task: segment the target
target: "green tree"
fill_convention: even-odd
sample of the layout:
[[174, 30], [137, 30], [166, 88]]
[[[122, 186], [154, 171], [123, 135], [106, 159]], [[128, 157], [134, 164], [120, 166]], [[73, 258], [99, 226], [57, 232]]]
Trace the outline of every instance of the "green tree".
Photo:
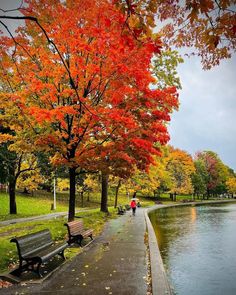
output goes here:
[[204, 178], [206, 185], [207, 197], [209, 198], [210, 196], [217, 195], [224, 193], [227, 191], [226, 185], [226, 181], [232, 173], [230, 168], [224, 164], [216, 153], [212, 151], [203, 151], [198, 153], [197, 153], [195, 157], [196, 161], [201, 161], [201, 166], [203, 167], [204, 165], [203, 171], [204, 169]]
[[194, 161], [195, 171], [192, 175], [191, 177], [193, 186], [194, 188], [194, 195], [201, 196], [199, 195], [203, 196], [206, 194], [207, 190], [207, 185], [208, 173], [205, 165], [203, 161], [199, 159]]

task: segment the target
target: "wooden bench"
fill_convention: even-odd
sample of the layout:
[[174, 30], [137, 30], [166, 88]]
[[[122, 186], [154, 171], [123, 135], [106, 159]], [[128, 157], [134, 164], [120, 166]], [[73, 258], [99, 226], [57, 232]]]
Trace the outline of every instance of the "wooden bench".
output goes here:
[[125, 207], [125, 208], [127, 211], [131, 209], [130, 205], [126, 204]]
[[37, 273], [39, 277], [43, 277], [40, 271], [40, 266], [44, 263], [48, 261], [53, 257], [58, 254], [65, 260], [64, 254], [64, 250], [68, 247], [68, 244], [66, 243], [55, 244], [52, 239], [50, 231], [47, 229], [19, 237], [12, 238], [10, 241], [16, 243], [18, 252], [19, 260], [19, 267], [16, 271], [21, 273], [25, 270], [33, 271]]
[[125, 209], [123, 209], [123, 208], [120, 204], [117, 208], [118, 211], [118, 215], [123, 215], [125, 213]]
[[76, 220], [64, 224], [67, 228], [69, 237], [68, 244], [71, 244], [75, 242], [78, 242], [81, 247], [83, 245], [81, 244], [83, 239], [89, 237], [93, 240], [93, 229], [84, 229], [83, 220]]

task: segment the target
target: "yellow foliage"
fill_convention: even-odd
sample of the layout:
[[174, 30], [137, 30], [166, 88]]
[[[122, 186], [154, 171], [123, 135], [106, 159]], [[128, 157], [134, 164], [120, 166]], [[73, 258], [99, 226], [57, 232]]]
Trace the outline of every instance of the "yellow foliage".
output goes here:
[[229, 193], [234, 194], [236, 193], [236, 177], [230, 177], [226, 182], [227, 188]]
[[0, 133], [0, 144], [5, 142], [10, 141], [14, 139], [14, 136], [13, 136], [9, 134], [4, 134]]
[[16, 183], [17, 188], [24, 189], [26, 188], [27, 190], [32, 191], [36, 190], [37, 189], [39, 184], [43, 182], [43, 179], [38, 169], [34, 170], [27, 171], [21, 174], [20, 175], [17, 180], [17, 185]]
[[65, 178], [67, 179], [57, 178], [57, 190], [61, 191], [68, 190], [69, 190], [69, 179]]
[[96, 175], [94, 178], [94, 175], [87, 175], [86, 179], [85, 179], [84, 183], [87, 187], [93, 191], [98, 191], [99, 189], [99, 185], [98, 178]]

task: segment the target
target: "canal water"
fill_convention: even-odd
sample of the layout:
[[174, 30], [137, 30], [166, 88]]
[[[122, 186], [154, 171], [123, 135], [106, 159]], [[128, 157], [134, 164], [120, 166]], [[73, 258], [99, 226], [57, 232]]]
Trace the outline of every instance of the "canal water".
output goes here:
[[196, 206], [184, 206], [158, 209], [150, 214], [150, 218], [156, 234], [160, 251], [169, 280], [175, 294], [184, 295], [236, 295], [236, 203], [228, 203], [226, 204], [216, 204]]

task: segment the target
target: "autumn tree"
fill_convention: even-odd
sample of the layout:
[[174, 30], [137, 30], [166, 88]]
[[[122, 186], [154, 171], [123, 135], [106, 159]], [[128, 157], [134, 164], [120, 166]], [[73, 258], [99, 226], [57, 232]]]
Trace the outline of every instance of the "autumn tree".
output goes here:
[[170, 146], [166, 146], [161, 149], [162, 154], [161, 157], [154, 157], [154, 161], [146, 172], [137, 170], [135, 174], [131, 178], [131, 182], [133, 187], [135, 187], [135, 190], [146, 196], [157, 196], [164, 192], [170, 192], [171, 196], [178, 194], [188, 194], [193, 192], [191, 177], [195, 170], [193, 162], [192, 157], [184, 151], [179, 149], [175, 149]]
[[228, 192], [233, 196], [236, 194], [236, 177], [234, 176], [235, 177], [230, 177], [226, 180], [226, 184]]
[[[151, 161], [151, 154], [159, 153], [153, 144], [157, 142], [166, 143], [168, 138], [165, 122], [169, 120], [169, 114], [178, 103], [175, 88], [152, 90], [148, 86], [155, 81], [150, 70], [150, 62], [154, 54], [160, 52], [160, 41], [157, 36], [143, 35], [143, 40], [138, 40], [126, 25], [126, 14], [116, 7], [109, 1], [99, 1], [95, 5], [93, 1], [68, 1], [64, 2], [43, 0], [39, 3], [35, 1], [27, 1], [27, 9], [20, 10], [26, 20], [25, 26], [18, 29], [16, 36], [2, 37], [1, 55], [7, 55], [8, 61], [4, 68], [4, 73], [14, 86], [14, 93], [4, 93], [7, 100], [16, 106], [22, 112], [29, 122], [29, 127], [35, 132], [29, 137], [39, 148], [52, 153], [51, 162], [57, 165], [67, 165], [69, 169], [70, 183], [69, 220], [74, 218], [76, 173], [77, 168], [87, 166], [87, 158], [99, 155], [103, 160], [106, 156], [99, 148], [108, 142], [110, 151], [116, 145], [116, 151], [133, 155], [140, 167], [145, 168]], [[110, 162], [114, 155], [109, 153]], [[124, 148], [125, 143], [128, 147]]]
[[24, 173], [21, 172], [18, 178], [16, 183], [16, 187], [23, 190], [23, 192], [27, 193], [35, 191], [44, 180], [40, 173], [40, 170], [37, 165], [37, 160], [34, 156], [29, 154], [30, 155], [25, 156], [24, 162], [23, 160], [21, 164], [21, 169]]
[[161, 156], [155, 156], [153, 162], [149, 167], [148, 171], [143, 171], [137, 170], [135, 174], [131, 178], [132, 185], [138, 193], [140, 193], [145, 196], [149, 196], [158, 197], [162, 193], [169, 190], [173, 181], [169, 172], [166, 168], [167, 162], [167, 156], [166, 152], [168, 148], [165, 147], [161, 149]]
[[155, 194], [157, 197], [161, 195], [162, 193], [167, 192], [169, 191], [172, 186], [172, 177], [170, 172], [167, 168], [168, 160], [169, 162], [169, 146], [167, 145], [168, 146], [164, 147], [161, 149], [162, 155], [161, 157], [155, 157], [155, 161], [154, 166], [156, 177], [158, 177], [159, 184], [156, 188]]
[[[31, 145], [24, 141], [24, 134], [23, 127], [25, 123], [21, 115], [17, 117], [15, 116], [16, 112], [16, 107], [12, 106], [10, 112], [11, 113], [6, 113], [5, 108], [2, 108], [0, 114], [0, 166], [2, 171], [4, 175], [4, 180], [8, 183], [9, 199], [9, 214], [17, 214], [16, 193], [16, 185], [23, 182], [23, 179], [28, 176], [33, 174], [38, 177], [38, 173], [36, 173], [37, 167], [37, 160], [35, 156], [31, 151]], [[8, 102], [2, 96], [2, 91], [0, 96], [1, 98], [1, 102], [6, 106]], [[5, 89], [2, 83], [2, 90]], [[17, 137], [16, 132], [18, 135]]]
[[[31, 189], [36, 188], [28, 184], [27, 185], [27, 181], [32, 180], [32, 178], [29, 179], [29, 175], [36, 177], [34, 180], [34, 184], [39, 181], [39, 174], [36, 172], [37, 168], [37, 162], [35, 157], [31, 153], [16, 152], [13, 150], [9, 150], [6, 143], [1, 145], [0, 150], [0, 157], [1, 165], [5, 170], [5, 174], [6, 172], [5, 178], [8, 184], [9, 196], [9, 214], [17, 214], [16, 193], [16, 186], [18, 181], [18, 185], [22, 185]], [[28, 180], [25, 179], [28, 178]]]
[[206, 184], [206, 190], [207, 196], [208, 198], [213, 195], [221, 194], [226, 192], [226, 180], [230, 177], [231, 173], [232, 173], [230, 168], [223, 163], [217, 154], [217, 153], [210, 151], [204, 151], [196, 153], [195, 157], [195, 161], [201, 161], [205, 168], [204, 168], [208, 175], [204, 176]]
[[192, 157], [186, 152], [176, 148], [170, 147], [169, 155], [168, 156], [166, 168], [169, 172], [171, 176], [172, 181], [170, 189], [170, 193], [175, 196], [177, 195], [175, 194], [192, 194], [193, 192], [193, 185], [192, 187], [191, 176], [193, 172], [194, 174], [195, 169]]
[[163, 38], [164, 44], [168, 47], [173, 46], [177, 48], [188, 48], [187, 53], [200, 56], [204, 70], [219, 64], [220, 60], [231, 57], [232, 54], [235, 53], [236, 43], [236, 12], [234, 0], [223, 0], [219, 1], [215, 0], [195, 1], [184, 0], [184, 1], [177, 0], [173, 1], [159, 0], [117, 0], [116, 2], [126, 13], [130, 21], [126, 24], [131, 27], [136, 35], [140, 35], [143, 32], [150, 33], [155, 26], [159, 29], [158, 32]]
[[37, 159], [35, 151], [35, 147], [34, 143], [30, 142], [29, 138], [32, 134], [32, 130], [28, 131], [29, 122], [17, 104], [14, 104], [14, 98], [13, 101], [8, 99], [8, 95], [14, 96], [16, 89], [18, 86], [13, 79], [13, 71], [7, 72], [10, 60], [9, 56], [3, 50], [2, 52], [0, 62], [1, 81], [0, 86], [1, 91], [0, 94], [1, 105], [0, 114], [0, 159], [2, 168], [5, 173], [5, 177], [8, 184], [9, 198], [9, 214], [17, 214], [16, 193], [16, 185], [21, 186], [24, 182], [25, 190], [28, 181], [28, 187], [35, 188], [29, 181], [29, 176], [34, 178], [34, 184], [38, 183], [40, 178]]
[[86, 176], [86, 180], [85, 178], [84, 183], [86, 187], [87, 196], [87, 200], [89, 203], [90, 199], [90, 194], [91, 192], [95, 193], [100, 191], [101, 190], [99, 180], [99, 175], [95, 173], [91, 174], [87, 173]]

